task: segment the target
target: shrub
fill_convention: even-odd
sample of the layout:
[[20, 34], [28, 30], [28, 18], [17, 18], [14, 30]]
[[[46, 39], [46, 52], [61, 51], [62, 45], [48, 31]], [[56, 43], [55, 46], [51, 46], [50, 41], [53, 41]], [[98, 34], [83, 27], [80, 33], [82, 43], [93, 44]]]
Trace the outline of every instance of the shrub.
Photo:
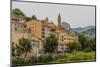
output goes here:
[[52, 59], [54, 59], [52, 54], [43, 54], [39, 56], [39, 58], [38, 56], [36, 61], [38, 64], [43, 63], [48, 63], [52, 61], [54, 60]]
[[69, 43], [69, 52], [77, 51], [81, 50], [81, 45], [78, 41], [74, 41], [74, 42]]
[[89, 47], [88, 47], [84, 49], [84, 52], [91, 52], [93, 50]]
[[59, 54], [53, 54], [47, 53], [49, 54], [43, 54], [39, 56], [38, 57], [34, 56], [30, 59], [28, 60], [23, 59], [25, 58], [17, 58], [13, 59], [13, 64], [16, 66], [28, 65], [41, 64], [54, 63], [58, 63], [71, 62], [75, 62], [88, 61], [95, 61], [95, 56], [96, 58], [95, 52], [87, 52], [89, 53], [81, 52], [77, 52], [75, 53], [71, 54], [73, 53], [69, 54], [71, 53], [67, 54], [69, 53]]
[[14, 66], [20, 66], [25, 65], [25, 60], [22, 58], [15, 58], [16, 59], [12, 59], [14, 60], [12, 61]]

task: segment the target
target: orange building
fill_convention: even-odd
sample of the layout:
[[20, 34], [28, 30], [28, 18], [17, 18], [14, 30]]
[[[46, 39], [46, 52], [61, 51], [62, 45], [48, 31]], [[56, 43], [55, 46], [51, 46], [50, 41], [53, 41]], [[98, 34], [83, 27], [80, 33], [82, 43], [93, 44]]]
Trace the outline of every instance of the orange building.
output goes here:
[[36, 37], [42, 39], [42, 24], [40, 20], [32, 20], [27, 23], [27, 27], [30, 29], [31, 33], [31, 35]]

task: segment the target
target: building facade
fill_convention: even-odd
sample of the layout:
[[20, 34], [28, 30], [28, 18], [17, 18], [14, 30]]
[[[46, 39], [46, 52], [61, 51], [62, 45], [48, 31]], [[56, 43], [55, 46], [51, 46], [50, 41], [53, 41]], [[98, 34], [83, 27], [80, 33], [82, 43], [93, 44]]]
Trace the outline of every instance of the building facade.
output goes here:
[[59, 13], [58, 18], [58, 26], [56, 26], [56, 32], [58, 36], [57, 35], [58, 39], [58, 52], [63, 52], [67, 51], [68, 47], [68, 44], [71, 42], [79, 40], [78, 39], [78, 37], [76, 33], [71, 31], [70, 32], [69, 25], [67, 25], [69, 26], [65, 28], [68, 30], [65, 30], [62, 26], [61, 21], [61, 17]]
[[52, 22], [49, 22], [49, 20], [47, 16], [44, 20], [33, 19], [28, 22], [24, 19], [19, 18], [21, 19], [16, 18], [18, 19], [13, 18], [12, 21], [12, 42], [17, 43], [18, 43], [18, 40], [23, 37], [25, 38], [29, 38], [27, 39], [31, 40], [32, 50], [31, 55], [35, 55], [39, 54], [43, 52], [44, 48], [43, 49], [45, 39], [51, 35], [49, 34], [53, 34], [57, 37], [58, 41], [58, 45], [57, 52], [63, 52], [67, 51], [68, 47], [68, 45], [69, 43], [74, 41], [78, 39], [77, 34], [74, 32], [70, 31], [70, 29], [67, 30], [69, 31], [65, 31], [62, 27], [61, 22], [61, 15], [59, 14], [57, 19], [58, 21], [58, 25], [56, 25]]

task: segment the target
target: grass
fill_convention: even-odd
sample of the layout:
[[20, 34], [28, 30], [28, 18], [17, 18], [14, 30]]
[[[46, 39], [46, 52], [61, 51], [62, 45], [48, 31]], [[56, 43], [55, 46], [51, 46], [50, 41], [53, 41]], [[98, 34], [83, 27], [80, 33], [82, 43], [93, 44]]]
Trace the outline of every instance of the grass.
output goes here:
[[75, 53], [71, 53], [57, 54], [45, 54], [41, 55], [38, 57], [32, 57], [30, 60], [24, 61], [24, 59], [15, 59], [13, 60], [13, 64], [18, 66], [21, 65], [33, 65], [36, 64], [34, 65], [39, 64], [46, 64], [57, 63], [61, 63], [74, 62], [85, 62], [86, 60], [86, 62], [90, 61], [88, 62], [92, 61], [90, 62], [97, 60], [95, 59], [96, 55], [95, 57], [95, 52], [73, 52]]
[[69, 56], [67, 60], [70, 61], [93, 61], [94, 60], [95, 62], [95, 56], [96, 58], [95, 53], [96, 52], [91, 52], [87, 53], [83, 52], [79, 52], [74, 54], [73, 54]]
[[77, 53], [69, 54], [65, 54], [66, 56], [65, 57], [61, 57], [54, 61], [59, 63], [72, 62], [78, 62], [91, 61], [91, 62], [97, 60], [95, 59], [96, 55], [95, 57], [95, 52], [87, 52], [89, 53], [81, 52], [75, 52]]

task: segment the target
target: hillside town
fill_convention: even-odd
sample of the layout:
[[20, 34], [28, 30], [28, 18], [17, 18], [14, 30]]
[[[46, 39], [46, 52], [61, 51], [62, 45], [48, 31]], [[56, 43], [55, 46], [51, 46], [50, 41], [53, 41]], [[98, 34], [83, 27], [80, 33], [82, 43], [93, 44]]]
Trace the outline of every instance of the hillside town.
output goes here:
[[17, 44], [19, 39], [23, 37], [26, 38], [30, 39], [31, 41], [31, 45], [36, 47], [33, 47], [32, 52], [34, 54], [36, 54], [36, 52], [41, 53], [42, 50], [43, 52], [43, 44], [45, 40], [45, 38], [50, 36], [50, 34], [54, 34], [58, 39], [58, 47], [56, 51], [59, 52], [63, 52], [67, 51], [68, 47], [68, 44], [71, 42], [76, 40], [77, 42], [77, 38], [78, 38], [76, 33], [71, 31], [69, 27], [65, 30], [62, 28], [61, 23], [61, 16], [59, 13], [57, 20], [58, 20], [58, 24], [56, 25], [52, 22], [50, 22], [48, 17], [44, 18], [46, 19], [40, 20], [38, 19], [34, 20], [34, 19], [30, 21], [26, 22], [28, 21], [24, 20], [26, 19], [22, 17], [18, 18], [13, 16], [12, 19], [12, 41], [13, 45]]
[[[57, 17], [57, 19], [56, 17], [57, 22], [55, 22], [51, 20], [47, 17], [46, 17], [42, 19], [37, 18], [34, 14], [32, 17], [28, 17], [19, 9], [17, 8], [12, 10], [11, 25], [11, 35], [12, 55], [12, 59], [13, 65], [17, 66], [20, 65], [31, 65], [38, 64], [55, 63], [60, 63], [64, 62], [65, 63], [69, 62], [84, 61], [95, 61], [95, 57], [96, 45], [95, 36], [86, 36], [85, 34], [73, 31], [69, 23], [63, 22], [62, 17], [62, 16], [59, 12]], [[92, 30], [91, 28], [90, 32], [91, 34], [91, 30]], [[55, 24], [56, 23], [58, 24]], [[94, 31], [94, 28], [93, 29]]]

